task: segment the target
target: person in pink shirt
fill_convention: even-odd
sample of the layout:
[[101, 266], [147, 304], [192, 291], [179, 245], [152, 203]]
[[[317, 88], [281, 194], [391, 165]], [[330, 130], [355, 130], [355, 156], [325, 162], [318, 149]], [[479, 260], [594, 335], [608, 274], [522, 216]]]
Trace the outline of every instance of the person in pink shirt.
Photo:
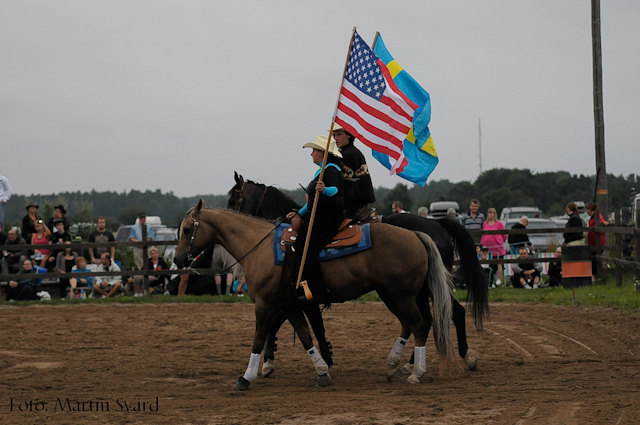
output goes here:
[[[483, 235], [481, 239], [481, 245], [486, 246], [494, 259], [502, 258], [505, 254], [504, 243], [507, 238], [507, 234], [490, 234], [488, 235]], [[487, 219], [483, 224], [482, 231], [493, 230], [505, 230], [504, 225], [497, 218], [497, 214], [495, 208], [489, 208], [487, 211]], [[491, 265], [495, 276], [497, 276], [498, 268], [502, 269], [502, 267], [498, 265]], [[496, 283], [500, 284], [501, 282], [499, 278]]]

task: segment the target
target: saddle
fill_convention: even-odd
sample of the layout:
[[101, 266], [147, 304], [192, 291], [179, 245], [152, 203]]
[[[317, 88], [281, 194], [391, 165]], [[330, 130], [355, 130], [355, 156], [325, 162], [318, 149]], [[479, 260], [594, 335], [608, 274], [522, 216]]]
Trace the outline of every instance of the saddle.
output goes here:
[[[353, 220], [349, 219], [345, 219], [341, 224], [338, 233], [329, 244], [327, 244], [325, 248], [332, 248], [356, 245], [361, 241], [363, 235], [362, 231], [362, 227], [358, 224], [353, 223]], [[295, 243], [298, 233], [298, 228], [294, 229], [294, 225], [286, 229], [283, 233], [281, 240], [281, 249], [286, 252], [287, 245], [292, 245]]]

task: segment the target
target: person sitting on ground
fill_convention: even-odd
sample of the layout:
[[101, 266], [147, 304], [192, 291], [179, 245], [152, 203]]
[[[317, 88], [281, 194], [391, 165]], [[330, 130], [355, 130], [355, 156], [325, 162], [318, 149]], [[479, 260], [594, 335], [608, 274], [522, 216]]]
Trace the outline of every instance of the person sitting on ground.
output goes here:
[[[539, 284], [542, 268], [539, 263], [518, 263], [520, 264], [513, 263], [513, 270], [514, 274], [512, 282], [514, 288], [537, 289]], [[529, 258], [528, 248], [522, 247], [519, 250], [519, 259], [525, 259]]]
[[[64, 250], [59, 251], [56, 257], [56, 265], [54, 268], [54, 272], [59, 273], [70, 273], [75, 265], [78, 257], [77, 253], [73, 252], [71, 246], [71, 241], [66, 241]], [[66, 298], [66, 291], [70, 283], [68, 278], [59, 278], [60, 299]], [[62, 228], [61, 221], [59, 226]]]
[[[574, 202], [570, 202], [565, 208], [566, 212], [569, 216], [569, 219], [564, 228], [581, 228], [584, 224], [581, 219], [579, 215], [579, 211], [577, 206]], [[570, 245], [568, 246], [579, 245], [584, 245], [584, 238], [583, 233], [574, 232], [568, 233], [564, 233], [564, 245]]]
[[[116, 242], [114, 235], [106, 229], [106, 219], [100, 216], [97, 220], [97, 228], [89, 235], [88, 240], [89, 243], [99, 243]], [[111, 258], [115, 258], [115, 247], [99, 247], [95, 248], [89, 248], [91, 263], [99, 264], [101, 255], [105, 253], [110, 253]]]
[[[527, 234], [510, 234], [507, 241], [510, 247], [510, 253], [513, 255], [518, 255], [520, 247], [529, 247], [533, 250], [535, 250], [529, 239]], [[526, 227], [529, 223], [529, 218], [525, 215], [523, 215], [518, 223], [515, 224], [512, 228], [513, 230], [520, 229], [526, 229]]]
[[549, 286], [553, 287], [558, 286], [562, 286], [562, 264], [561, 259], [562, 255], [562, 251], [561, 247], [558, 247], [555, 254], [556, 260], [550, 263], [548, 272], [549, 280]]
[[[74, 298], [76, 295], [76, 288], [86, 288], [90, 291], [93, 287], [93, 277], [87, 276], [89, 277], [75, 277], [69, 278], [70, 294], [70, 298]], [[76, 258], [76, 268], [72, 269], [72, 273], [76, 273], [91, 272], [87, 267], [87, 260], [81, 256]]]
[[[158, 287], [162, 289], [157, 291], [163, 294], [167, 275], [149, 275], [146, 286], [143, 289], [144, 276], [134, 276], [134, 297], [139, 297], [145, 295], [149, 295], [149, 287]], [[169, 270], [169, 267], [164, 259], [159, 256], [159, 250], [155, 246], [149, 247], [148, 270]]]
[[354, 145], [356, 138], [336, 123], [332, 135], [342, 156], [342, 172], [344, 180], [343, 184], [344, 188], [344, 214], [345, 218], [355, 219], [368, 208], [368, 204], [375, 203], [375, 195], [371, 178], [365, 158], [358, 148]]
[[70, 225], [69, 221], [66, 216], [67, 212], [63, 205], [56, 205], [54, 208], [54, 215], [47, 223], [48, 228], [51, 229], [52, 233], [56, 233], [58, 231], [55, 225], [56, 221], [60, 221], [63, 223], [64, 231], [67, 232], [69, 231]]
[[22, 221], [21, 236], [30, 244], [31, 242], [32, 234], [35, 233], [35, 224], [40, 218], [37, 213], [38, 205], [31, 201], [26, 207], [28, 213], [23, 217]]
[[[51, 233], [42, 220], [38, 220], [35, 224], [35, 233], [32, 234], [31, 239], [31, 245], [49, 245], [50, 243], [49, 237]], [[32, 258], [36, 263], [38, 265], [49, 270], [53, 269], [55, 262], [55, 256], [50, 262], [51, 254], [51, 250], [48, 248], [43, 248], [39, 249], [35, 249], [33, 252]]]
[[[122, 288], [121, 277], [119, 276], [96, 276], [93, 287], [95, 292], [103, 298], [107, 298], [110, 297]], [[108, 272], [117, 272], [121, 271], [119, 267], [111, 258], [110, 254], [104, 253], [101, 257], [101, 263], [96, 270], [95, 273]]]
[[423, 206], [418, 209], [418, 216], [419, 216], [427, 218], [428, 214], [428, 208], [424, 206]]
[[244, 297], [242, 296], [248, 295], [248, 290], [245, 279], [244, 272], [240, 272], [242, 273], [239, 273], [236, 280], [234, 281], [233, 288], [234, 293], [239, 297]]
[[28, 259], [23, 262], [22, 269], [18, 274], [25, 275], [23, 279], [10, 280], [6, 292], [6, 301], [10, 301], [37, 300], [38, 298], [34, 288], [37, 287], [38, 277], [35, 277], [35, 272], [30, 260]]
[[[2, 274], [6, 275], [14, 272], [17, 273], [22, 269], [22, 265], [27, 258], [27, 253], [25, 250], [17, 251], [11, 251], [7, 250], [3, 251], [2, 266]], [[26, 245], [26, 241], [21, 237], [18, 236], [16, 230], [10, 229], [7, 235], [8, 237], [4, 244], [6, 246]]]

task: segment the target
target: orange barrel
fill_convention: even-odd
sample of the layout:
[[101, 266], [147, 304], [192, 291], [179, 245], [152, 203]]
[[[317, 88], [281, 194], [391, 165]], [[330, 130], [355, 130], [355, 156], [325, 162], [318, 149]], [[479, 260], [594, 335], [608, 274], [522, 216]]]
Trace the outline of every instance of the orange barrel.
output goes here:
[[576, 246], [562, 246], [562, 281], [563, 287], [569, 288], [590, 285], [592, 284], [592, 274], [591, 251], [591, 246], [580, 245]]

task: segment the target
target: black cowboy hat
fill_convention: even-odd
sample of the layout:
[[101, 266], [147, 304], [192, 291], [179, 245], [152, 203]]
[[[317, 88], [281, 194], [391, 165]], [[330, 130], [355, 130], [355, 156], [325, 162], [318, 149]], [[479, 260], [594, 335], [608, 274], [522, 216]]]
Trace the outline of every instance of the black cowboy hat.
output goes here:
[[63, 205], [59, 204], [61, 205], [57, 205], [53, 208], [55, 209], [59, 209], [62, 213], [62, 214], [66, 214], [67, 212]]
[[27, 210], [31, 207], [35, 207], [36, 209], [39, 208], [39, 205], [34, 203], [35, 202], [31, 202], [25, 207]]

